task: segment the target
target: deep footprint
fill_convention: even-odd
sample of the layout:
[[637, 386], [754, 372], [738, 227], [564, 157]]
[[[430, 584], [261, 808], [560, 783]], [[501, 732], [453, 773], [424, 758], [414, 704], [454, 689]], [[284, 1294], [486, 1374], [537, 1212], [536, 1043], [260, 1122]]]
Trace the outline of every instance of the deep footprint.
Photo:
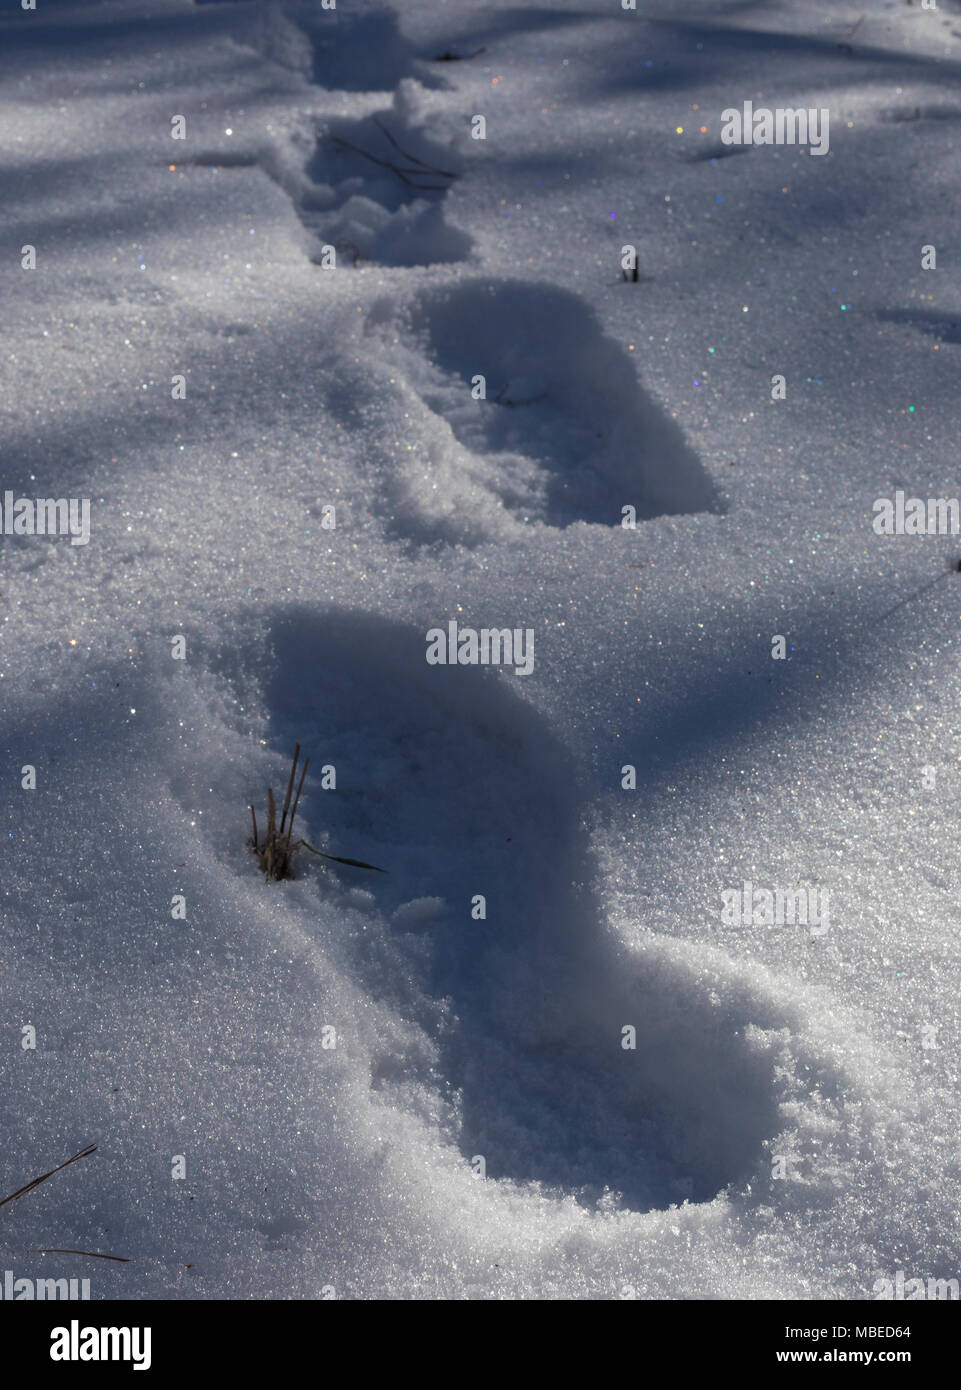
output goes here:
[[[569, 291], [523, 282], [477, 281], [423, 294], [409, 309], [400, 331], [412, 334], [431, 366], [419, 374], [408, 357], [404, 365], [429, 408], [446, 420], [459, 442], [473, 454], [498, 457], [494, 486], [503, 505], [522, 520], [563, 527], [579, 520], [619, 526], [624, 506], [634, 506], [638, 518], [717, 509], [719, 503], [709, 476], [679, 429], [639, 385], [634, 364], [619, 345], [604, 334], [590, 306]], [[472, 384], [479, 375], [485, 379], [486, 399], [472, 399]]]
[[[330, 833], [333, 852], [361, 856], [390, 870], [388, 879], [339, 870], [376, 896], [377, 907], [348, 948], [353, 969], [373, 995], [390, 995], [408, 1017], [436, 1038], [437, 1000], [449, 1000], [452, 1020], [439, 1039], [443, 1090], [461, 1093], [459, 1145], [466, 1160], [483, 1154], [490, 1179], [539, 1180], [591, 1202], [612, 1189], [633, 1209], [659, 1208], [686, 1198], [703, 1201], [757, 1169], [763, 1142], [780, 1130], [771, 1053], [745, 1037], [747, 1026], [784, 1027], [784, 1018], [767, 1018], [735, 990], [717, 992], [653, 948], [643, 956], [624, 953], [600, 920], [576, 780], [568, 755], [539, 715], [512, 693], [509, 677], [495, 678], [474, 668], [427, 666], [423, 633], [361, 613], [296, 609], [277, 619], [273, 631], [276, 676], [268, 692], [276, 747], [287, 753], [298, 738], [316, 761], [337, 766], [337, 791], [324, 791], [311, 779], [302, 804], [305, 830]], [[438, 1085], [436, 1074], [405, 1076], [407, 1062], [384, 1054], [373, 1065], [372, 1084], [401, 1106], [405, 1084]], [[388, 916], [403, 903], [429, 897], [444, 902], [418, 922]], [[471, 920], [471, 901], [478, 893], [487, 897], [487, 920]], [[636, 1051], [621, 1048], [623, 1026], [637, 1028]]]

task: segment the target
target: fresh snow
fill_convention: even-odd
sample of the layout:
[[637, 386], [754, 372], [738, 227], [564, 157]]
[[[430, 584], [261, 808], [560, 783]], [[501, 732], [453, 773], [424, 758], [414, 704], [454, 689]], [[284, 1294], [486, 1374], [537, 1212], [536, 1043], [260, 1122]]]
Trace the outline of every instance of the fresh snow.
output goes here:
[[[0, 497], [90, 499], [90, 544], [17, 533], [0, 537], [0, 700], [5, 842], [0, 895], [0, 1198], [93, 1142], [95, 1152], [0, 1210], [0, 1266], [26, 1277], [87, 1277], [100, 1298], [867, 1299], [881, 1278], [961, 1279], [959, 1116], [959, 538], [876, 535], [876, 498], [957, 496], [961, 314], [957, 269], [961, 24], [958, 3], [646, 0], [631, 13], [616, 0], [361, 3], [40, 0], [0, 20], [2, 390]], [[384, 877], [302, 855], [296, 879], [266, 883], [247, 844], [250, 804], [284, 792], [295, 741], [311, 759], [297, 830], [320, 849], [383, 866]], [[830, 151], [722, 144], [722, 111], [743, 105], [830, 110]], [[533, 671], [426, 662], [426, 633], [449, 625], [534, 633]], [[829, 928], [722, 921], [722, 894], [745, 887], [828, 894]], [[130, 1263], [29, 1252], [50, 1246], [116, 1255]], [[401, 179], [382, 163], [406, 159], [441, 172]], [[622, 245], [638, 246], [638, 281], [621, 273]]]

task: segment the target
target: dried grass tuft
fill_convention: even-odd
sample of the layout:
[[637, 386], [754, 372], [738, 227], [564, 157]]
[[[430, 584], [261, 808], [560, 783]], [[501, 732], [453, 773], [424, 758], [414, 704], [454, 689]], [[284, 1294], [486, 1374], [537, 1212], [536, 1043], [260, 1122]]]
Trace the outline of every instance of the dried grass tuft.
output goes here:
[[297, 742], [279, 825], [277, 824], [276, 805], [272, 789], [267, 790], [267, 825], [263, 840], [259, 837], [255, 808], [250, 804], [253, 834], [250, 844], [267, 879], [281, 880], [292, 877], [294, 859], [300, 849], [305, 849], [317, 856], [345, 865], [383, 873], [387, 872], [364, 861], [332, 855], [319, 850], [303, 839], [292, 841], [293, 826], [310, 759], [305, 757], [292, 807], [291, 802], [301, 747]]

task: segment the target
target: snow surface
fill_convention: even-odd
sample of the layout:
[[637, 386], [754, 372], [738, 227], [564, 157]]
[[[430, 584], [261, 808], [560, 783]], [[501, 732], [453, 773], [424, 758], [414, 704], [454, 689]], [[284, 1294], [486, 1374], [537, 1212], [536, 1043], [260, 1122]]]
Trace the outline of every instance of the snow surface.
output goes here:
[[[632, 14], [614, 0], [282, 3], [192, 5], [183, 0], [45, 0], [2, 19], [2, 486], [20, 495], [90, 497], [91, 543], [2, 537], [0, 694], [5, 816], [0, 905], [0, 1196], [93, 1142], [99, 1150], [0, 1211], [0, 1264], [21, 1276], [89, 1276], [94, 1298], [655, 1298], [869, 1298], [879, 1277], [959, 1278], [959, 616], [958, 540], [874, 535], [874, 498], [957, 495], [961, 26], [956, 0], [929, 11], [890, 0], [644, 3]], [[249, 805], [284, 787], [295, 740], [312, 759], [298, 823], [313, 844], [385, 867], [385, 877], [305, 858], [295, 880], [266, 884], [247, 845]], [[720, 144], [721, 110], [744, 102], [830, 108], [831, 153]], [[449, 623], [534, 630], [534, 672], [426, 664], [425, 632]], [[743, 884], [830, 892], [830, 930], [723, 925], [720, 892]], [[428, 191], [391, 174], [385, 128], [414, 159], [446, 171]], [[128, 1256], [129, 1264], [27, 1252], [50, 1245]], [[621, 245], [639, 246], [638, 283], [621, 275]]]

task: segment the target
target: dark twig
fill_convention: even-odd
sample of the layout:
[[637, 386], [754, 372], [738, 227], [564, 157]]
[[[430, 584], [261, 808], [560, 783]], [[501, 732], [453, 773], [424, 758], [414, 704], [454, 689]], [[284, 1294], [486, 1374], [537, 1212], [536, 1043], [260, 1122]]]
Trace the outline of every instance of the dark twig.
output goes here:
[[129, 1257], [117, 1257], [112, 1255], [73, 1249], [63, 1248], [43, 1248], [31, 1251], [28, 1253], [62, 1253], [78, 1255], [118, 1262], [130, 1262]]
[[[290, 851], [293, 824], [303, 787], [309, 763], [309, 757], [304, 762], [300, 780], [297, 791], [288, 831], [287, 844], [287, 851]], [[294, 767], [296, 767], [296, 755], [295, 757]], [[296, 748], [299, 752], [299, 743]]]
[[[0, 1201], [0, 1207], [25, 1194], [63, 1169], [77, 1161], [97, 1151], [97, 1145], [90, 1145], [50, 1171], [40, 1176]], [[119, 1262], [130, 1262], [129, 1258], [67, 1248], [41, 1248], [28, 1253], [52, 1253], [73, 1254]]]
[[279, 833], [283, 837], [287, 813], [289, 807], [295, 775], [300, 754], [300, 745], [298, 741], [295, 745], [295, 750], [287, 789], [282, 814]]
[[432, 184], [414, 181], [429, 176], [451, 180], [456, 179], [456, 173], [442, 170], [430, 165], [425, 161], [403, 149], [393, 135], [374, 117], [374, 123], [389, 142], [403, 157], [418, 167], [405, 167], [377, 156], [341, 136], [335, 135], [329, 136], [333, 143], [343, 148], [348, 149], [380, 167], [387, 169], [393, 173], [407, 186], [420, 191], [446, 191], [450, 184]]
[[382, 124], [375, 116], [374, 123], [390, 142], [395, 149], [406, 158], [419, 165], [426, 171], [445, 178], [456, 179], [456, 173], [449, 171], [445, 171], [429, 164], [402, 148], [395, 138]]
[[0, 1201], [0, 1207], [25, 1194], [66, 1167], [96, 1151], [97, 1145], [90, 1145], [50, 1171], [39, 1176], [15, 1192]]
[[340, 136], [331, 136], [332, 143], [353, 151], [368, 160], [395, 173], [404, 183], [409, 185], [409, 181], [398, 167], [388, 161], [380, 159]]

